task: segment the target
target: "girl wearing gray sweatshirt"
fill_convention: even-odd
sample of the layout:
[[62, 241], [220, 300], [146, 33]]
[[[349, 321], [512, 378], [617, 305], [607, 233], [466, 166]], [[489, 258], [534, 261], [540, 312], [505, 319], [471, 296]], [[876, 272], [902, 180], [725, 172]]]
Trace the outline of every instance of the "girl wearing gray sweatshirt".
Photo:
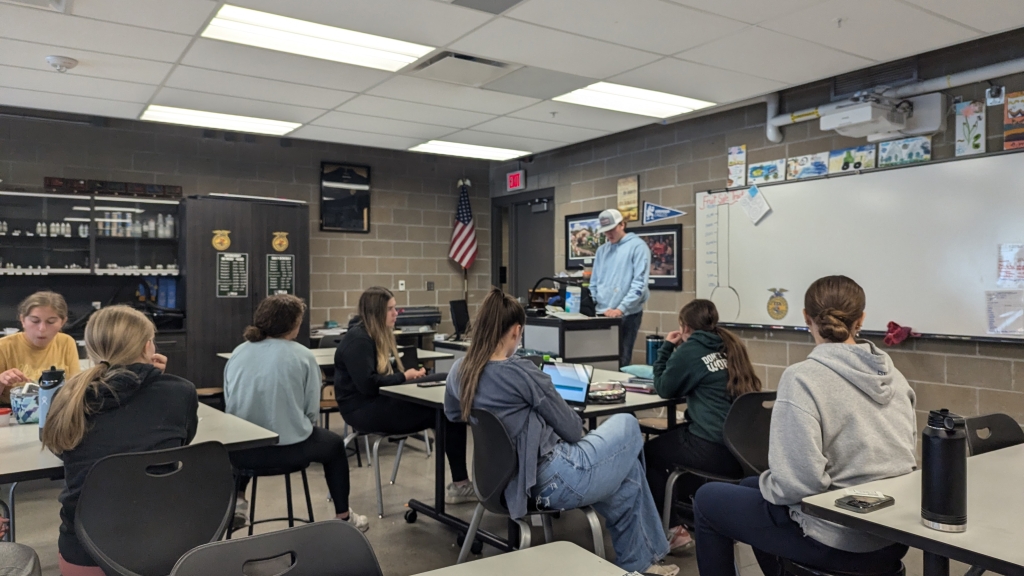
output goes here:
[[846, 276], [828, 276], [815, 281], [805, 294], [804, 317], [817, 345], [805, 361], [789, 366], [781, 378], [772, 415], [769, 450], [769, 470], [738, 485], [714, 483], [703, 486], [694, 497], [698, 567], [702, 576], [721, 575], [733, 572], [733, 541], [751, 544], [765, 576], [782, 574], [780, 557], [822, 570], [841, 570], [845, 573], [895, 573], [908, 548], [847, 527], [804, 515], [800, 510], [801, 500], [808, 496], [909, 473], [915, 468], [916, 425], [914, 392], [886, 353], [867, 341], [854, 339], [864, 320], [865, 295], [862, 288]]

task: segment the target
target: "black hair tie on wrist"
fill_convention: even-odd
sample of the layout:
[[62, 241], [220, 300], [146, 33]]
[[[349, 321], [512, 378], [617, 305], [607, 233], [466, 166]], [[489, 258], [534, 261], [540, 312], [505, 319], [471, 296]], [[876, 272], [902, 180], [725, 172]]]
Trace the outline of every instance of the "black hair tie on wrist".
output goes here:
[[109, 369], [110, 368], [110, 364], [109, 362], [104, 360], [105, 361], [99, 361], [99, 364], [103, 364], [104, 365]]

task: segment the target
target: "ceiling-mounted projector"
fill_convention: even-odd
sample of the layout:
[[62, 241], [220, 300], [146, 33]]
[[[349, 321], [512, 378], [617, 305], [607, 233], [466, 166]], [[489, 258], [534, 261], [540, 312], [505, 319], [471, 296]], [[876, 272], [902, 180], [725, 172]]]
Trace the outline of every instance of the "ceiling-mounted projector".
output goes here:
[[906, 124], [907, 118], [906, 112], [888, 104], [876, 102], [859, 102], [841, 108], [820, 118], [820, 130], [834, 130], [842, 135], [855, 138], [866, 137], [873, 134], [897, 132], [903, 129]]

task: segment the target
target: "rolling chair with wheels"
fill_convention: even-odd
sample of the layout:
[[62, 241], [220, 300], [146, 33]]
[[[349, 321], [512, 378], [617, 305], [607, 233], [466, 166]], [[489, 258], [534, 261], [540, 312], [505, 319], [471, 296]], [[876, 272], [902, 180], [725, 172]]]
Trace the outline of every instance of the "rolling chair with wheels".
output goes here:
[[257, 572], [256, 565], [267, 568], [266, 573], [279, 574], [286, 573], [290, 576], [382, 576], [379, 564], [367, 539], [355, 528], [340, 520], [331, 520], [232, 541], [217, 542], [200, 546], [184, 554], [170, 572], [170, 576], [247, 576]]
[[[474, 440], [473, 485], [479, 501], [464, 539], [457, 563], [464, 562], [472, 548], [476, 548], [475, 539], [485, 510], [505, 516], [509, 514], [504, 498], [504, 492], [508, 484], [518, 473], [518, 459], [516, 449], [503, 424], [493, 413], [475, 408], [471, 413], [471, 425]], [[584, 506], [579, 509], [585, 514], [591, 529], [594, 545], [594, 553], [601, 558], [605, 557], [603, 532], [597, 514], [591, 506]], [[546, 542], [553, 541], [551, 516], [563, 510], [537, 509], [534, 500], [529, 498], [527, 516], [541, 515]], [[521, 518], [515, 520], [520, 532], [519, 549], [527, 549], [531, 543], [531, 530], [529, 522]]]
[[206, 443], [150, 452], [112, 455], [99, 460], [87, 474], [75, 513], [75, 532], [80, 542], [107, 575], [162, 576], [168, 574], [181, 556], [197, 546], [219, 540], [231, 523], [235, 496], [235, 482], [227, 450], [218, 442]]

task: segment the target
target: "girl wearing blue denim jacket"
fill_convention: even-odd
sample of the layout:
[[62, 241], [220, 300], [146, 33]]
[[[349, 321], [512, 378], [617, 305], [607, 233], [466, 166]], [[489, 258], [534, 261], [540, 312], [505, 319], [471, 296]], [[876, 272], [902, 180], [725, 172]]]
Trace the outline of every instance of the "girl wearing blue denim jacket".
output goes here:
[[678, 567], [659, 564], [669, 548], [646, 478], [641, 457], [643, 440], [636, 418], [625, 414], [615, 415], [584, 436], [580, 419], [556, 391], [550, 378], [525, 359], [515, 356], [525, 323], [525, 312], [520, 303], [493, 287], [477, 314], [472, 342], [466, 356], [454, 364], [446, 383], [445, 412], [451, 421], [467, 421], [472, 408], [490, 411], [502, 422], [517, 449], [518, 471], [506, 489], [505, 498], [512, 518], [525, 517], [530, 498], [539, 508], [572, 509], [590, 505], [605, 518], [616, 555], [616, 563], [622, 570], [676, 576]]

